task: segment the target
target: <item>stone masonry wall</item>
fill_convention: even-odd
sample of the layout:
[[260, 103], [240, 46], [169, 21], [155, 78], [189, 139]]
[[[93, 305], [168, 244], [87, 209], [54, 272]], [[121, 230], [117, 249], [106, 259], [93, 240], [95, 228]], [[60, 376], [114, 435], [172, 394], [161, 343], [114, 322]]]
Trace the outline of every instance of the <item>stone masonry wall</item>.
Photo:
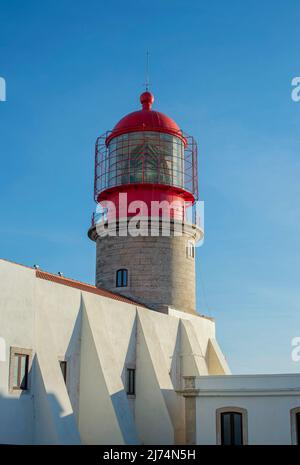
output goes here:
[[[96, 236], [96, 285], [132, 298], [154, 309], [162, 310], [168, 306], [184, 311], [195, 313], [195, 259], [187, 257], [187, 242], [194, 239], [189, 232], [179, 237], [154, 237], [150, 236], [130, 237], [113, 237], [109, 236], [103, 237]], [[128, 268], [128, 286], [123, 288], [116, 287], [116, 271], [121, 268]]]

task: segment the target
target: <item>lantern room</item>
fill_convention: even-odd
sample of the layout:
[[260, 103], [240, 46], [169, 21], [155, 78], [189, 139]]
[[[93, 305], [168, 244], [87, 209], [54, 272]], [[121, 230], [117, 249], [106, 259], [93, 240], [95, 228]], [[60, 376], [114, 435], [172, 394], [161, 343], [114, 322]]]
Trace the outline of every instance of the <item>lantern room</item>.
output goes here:
[[112, 131], [100, 136], [96, 142], [94, 196], [97, 203], [107, 200], [113, 201], [118, 206], [118, 197], [121, 192], [128, 194], [128, 202], [136, 200], [142, 200], [148, 205], [152, 201], [160, 201], [176, 202], [180, 207], [179, 217], [183, 218], [186, 203], [193, 204], [198, 196], [197, 155], [197, 146], [193, 137], [184, 134], [176, 123], [170, 118], [162, 113], [152, 110], [154, 98], [150, 92], [146, 91], [139, 97], [143, 109], [128, 114], [119, 121]]

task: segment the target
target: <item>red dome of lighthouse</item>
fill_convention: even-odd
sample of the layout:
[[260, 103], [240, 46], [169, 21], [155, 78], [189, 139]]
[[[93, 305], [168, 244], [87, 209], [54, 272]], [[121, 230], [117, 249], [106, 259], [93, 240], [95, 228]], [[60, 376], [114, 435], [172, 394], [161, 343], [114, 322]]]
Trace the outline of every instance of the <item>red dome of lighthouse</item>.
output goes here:
[[160, 112], [152, 110], [151, 108], [154, 101], [154, 95], [147, 91], [140, 95], [140, 101], [142, 105], [142, 109], [131, 113], [122, 118], [116, 125], [105, 141], [107, 146], [113, 138], [126, 133], [144, 131], [149, 131], [166, 133], [180, 138], [186, 146], [187, 142], [182, 132], [176, 122], [166, 115]]

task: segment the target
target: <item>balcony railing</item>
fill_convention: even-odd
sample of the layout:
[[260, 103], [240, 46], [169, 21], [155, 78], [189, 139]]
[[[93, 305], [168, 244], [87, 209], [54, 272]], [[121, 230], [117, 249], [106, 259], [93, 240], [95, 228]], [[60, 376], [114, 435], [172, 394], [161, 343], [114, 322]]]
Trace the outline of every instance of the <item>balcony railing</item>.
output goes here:
[[[196, 225], [198, 227], [202, 229], [203, 227], [203, 212], [202, 205], [204, 205], [197, 201], [194, 205], [182, 208], [182, 212], [177, 212], [176, 220], [180, 220], [188, 224]], [[91, 223], [92, 227], [96, 226], [98, 224], [102, 224], [109, 220], [114, 220], [109, 214], [108, 209], [102, 208], [98, 206], [98, 211], [92, 213]], [[149, 212], [149, 217], [151, 217], [151, 212]]]

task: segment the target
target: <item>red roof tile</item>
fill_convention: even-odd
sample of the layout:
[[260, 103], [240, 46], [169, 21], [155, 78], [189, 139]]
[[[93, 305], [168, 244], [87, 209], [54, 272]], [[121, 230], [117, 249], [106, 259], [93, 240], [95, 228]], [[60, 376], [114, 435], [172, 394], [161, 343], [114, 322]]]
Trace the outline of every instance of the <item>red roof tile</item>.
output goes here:
[[145, 306], [138, 303], [130, 299], [109, 291], [102, 288], [98, 288], [89, 284], [78, 281], [49, 273], [40, 270], [36, 270], [36, 278], [47, 280], [59, 284], [64, 285], [84, 291], [103, 296], [104, 297], [110, 298], [118, 301], [140, 306], [145, 308]]

